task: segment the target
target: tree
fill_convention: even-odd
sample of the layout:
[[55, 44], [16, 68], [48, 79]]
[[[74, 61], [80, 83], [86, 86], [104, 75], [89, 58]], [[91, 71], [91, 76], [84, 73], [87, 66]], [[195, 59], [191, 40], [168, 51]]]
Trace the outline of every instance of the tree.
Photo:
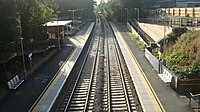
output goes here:
[[0, 40], [1, 42], [6, 41], [13, 41], [17, 39], [16, 37], [17, 33], [17, 28], [16, 26], [17, 24], [15, 16], [16, 14], [16, 8], [15, 4], [13, 0], [0, 0], [0, 18], [1, 16], [0, 21], [1, 25], [0, 26]]
[[[115, 18], [115, 20], [120, 21], [121, 21], [121, 16], [123, 16], [124, 22], [126, 18], [124, 18], [126, 15], [125, 11], [126, 12], [125, 8], [129, 9], [128, 10], [129, 19], [130, 18], [137, 18], [137, 10], [134, 9], [137, 8], [140, 10], [140, 17], [144, 17], [146, 16], [146, 12], [145, 12], [148, 7], [150, 6], [153, 1], [154, 0], [113, 0], [107, 3], [102, 3], [98, 6], [98, 10], [99, 10], [108, 18]], [[112, 8], [107, 8], [110, 7]]]
[[82, 14], [87, 18], [92, 18], [94, 14], [93, 15], [94, 6], [95, 2], [92, 0], [60, 0], [58, 1], [59, 7], [59, 9], [61, 12], [60, 16], [63, 18], [71, 19], [72, 17], [72, 12], [67, 11], [70, 10], [76, 10], [75, 14], [75, 18], [80, 18], [81, 14], [81, 11], [83, 11]]
[[31, 38], [31, 40], [43, 39], [44, 37], [44, 29], [42, 24], [51, 20], [55, 14], [56, 6], [57, 6], [55, 0], [0, 0], [0, 11], [1, 9], [0, 16], [1, 16], [0, 20], [1, 24], [0, 29], [0, 40], [3, 41], [14, 41], [19, 40], [19, 18], [20, 18], [22, 29], [22, 35], [24, 39], [29, 41]]

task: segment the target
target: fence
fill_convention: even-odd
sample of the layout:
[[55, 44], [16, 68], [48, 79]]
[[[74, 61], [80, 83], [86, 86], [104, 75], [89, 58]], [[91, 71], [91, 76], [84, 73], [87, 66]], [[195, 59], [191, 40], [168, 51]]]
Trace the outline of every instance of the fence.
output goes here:
[[145, 56], [149, 61], [154, 68], [157, 72], [160, 72], [159, 67], [159, 60], [153, 55], [152, 55], [148, 49], [145, 49]]
[[200, 17], [200, 8], [199, 7], [197, 8], [174, 8], [164, 9], [167, 15], [173, 16], [186, 17]]
[[144, 40], [139, 34], [139, 30], [138, 28], [136, 33], [136, 30], [130, 25], [132, 24], [127, 23], [127, 26], [130, 31], [134, 34], [137, 35], [140, 40], [141, 41], [146, 44], [147, 44]]
[[157, 69], [157, 72], [161, 73], [165, 70], [169, 72], [172, 76], [172, 78], [171, 83], [170, 83], [172, 88], [177, 89], [178, 87], [178, 77], [174, 75], [171, 71], [166, 68], [168, 67], [166, 67], [153, 55], [151, 53], [148, 49], [145, 49], [145, 56], [154, 68], [156, 71]]

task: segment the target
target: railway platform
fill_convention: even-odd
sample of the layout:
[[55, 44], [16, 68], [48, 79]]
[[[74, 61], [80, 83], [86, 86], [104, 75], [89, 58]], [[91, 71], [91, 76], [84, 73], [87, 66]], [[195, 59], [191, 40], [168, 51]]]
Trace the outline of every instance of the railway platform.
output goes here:
[[44, 93], [39, 99], [31, 110], [33, 112], [49, 112], [55, 101], [60, 92], [66, 81], [70, 73], [78, 58], [89, 36], [94, 26], [94, 22], [93, 24], [92, 22], [88, 29], [85, 33], [80, 35], [78, 34], [75, 36], [71, 38], [69, 38], [76, 46], [75, 48], [69, 57], [64, 63], [60, 70], [54, 79], [50, 84], [48, 87], [47, 91], [44, 92]]
[[[114, 24], [112, 24], [112, 27], [121, 48], [128, 67], [132, 78], [138, 92], [137, 91], [142, 106], [144, 111], [147, 112], [176, 112], [193, 112], [193, 111], [189, 105], [189, 101], [187, 97], [183, 96], [180, 96], [163, 82], [159, 77], [157, 72], [153, 68], [147, 60], [144, 55], [144, 52], [134, 43], [126, 32], [120, 31], [118, 30]], [[139, 67], [136, 66], [140, 65], [139, 66]]]
[[[64, 46], [60, 51], [55, 52], [55, 53], [49, 60], [45, 62], [37, 69], [33, 72], [31, 73], [31, 77], [26, 81], [15, 91], [5, 97], [0, 104], [0, 112], [28, 112], [31, 107], [35, 101], [47, 85], [48, 83], [55, 74], [57, 71], [61, 71], [61, 73], [57, 73], [60, 75], [60, 79], [59, 77], [55, 77], [55, 78], [57, 82], [52, 82], [50, 86], [49, 84], [48, 87], [58, 86], [55, 91], [59, 90], [59, 85], [62, 85], [63, 82], [59, 82], [59, 81], [64, 80], [66, 80], [61, 78], [66, 78], [67, 74], [63, 75], [62, 73], [66, 72], [66, 73], [70, 72], [67, 69], [68, 66], [70, 70], [74, 63], [73, 61], [77, 58], [78, 52], [80, 52], [82, 47], [84, 46], [84, 43], [87, 39], [94, 25], [94, 23], [90, 24], [86, 24], [82, 29], [76, 36], [70, 38], [72, 39], [69, 40], [73, 40], [73, 45]], [[48, 110], [48, 105], [51, 105], [52, 100], [56, 100], [49, 97], [51, 96], [45, 95], [47, 96], [42, 95], [44, 100], [39, 103], [42, 104], [37, 107], [43, 107], [39, 109], [35, 107], [35, 110], [45, 112]], [[59, 70], [60, 66], [58, 66], [66, 60], [68, 60], [62, 69]], [[57, 95], [58, 91], [57, 93], [52, 93], [49, 91], [49, 95]], [[71, 56], [71, 58], [67, 57]]]

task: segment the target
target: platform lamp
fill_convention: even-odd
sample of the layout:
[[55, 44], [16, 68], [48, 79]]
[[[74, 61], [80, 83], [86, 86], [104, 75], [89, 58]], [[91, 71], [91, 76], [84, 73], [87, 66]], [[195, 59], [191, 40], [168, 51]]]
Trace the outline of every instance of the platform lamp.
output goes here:
[[75, 12], [77, 10], [69, 10], [67, 11], [72, 12], [73, 16], [72, 21], [73, 24], [74, 20]]

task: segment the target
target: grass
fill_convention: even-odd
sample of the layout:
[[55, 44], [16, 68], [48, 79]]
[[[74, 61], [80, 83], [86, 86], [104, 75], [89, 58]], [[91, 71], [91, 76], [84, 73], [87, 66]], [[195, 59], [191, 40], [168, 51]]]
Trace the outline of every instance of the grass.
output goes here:
[[145, 44], [134, 34], [129, 30], [128, 29], [126, 25], [127, 24], [115, 22], [116, 27], [117, 27], [120, 32], [124, 32], [128, 33], [128, 34], [131, 38], [139, 47], [140, 48], [143, 50], [145, 49]]

